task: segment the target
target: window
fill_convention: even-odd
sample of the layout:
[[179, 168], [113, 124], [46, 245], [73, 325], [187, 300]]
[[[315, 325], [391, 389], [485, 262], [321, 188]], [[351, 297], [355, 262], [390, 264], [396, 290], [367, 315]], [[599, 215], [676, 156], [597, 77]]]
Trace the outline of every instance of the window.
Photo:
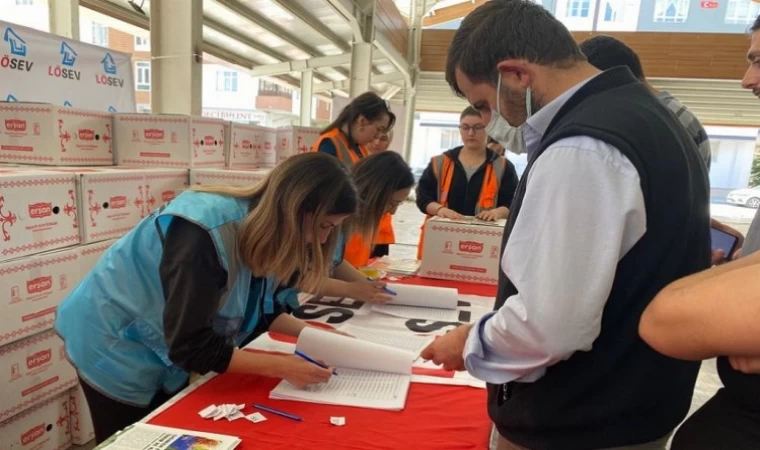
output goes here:
[[566, 16], [569, 17], [581, 18], [585, 18], [589, 17], [590, 4], [590, 0], [567, 0], [567, 9]]
[[18, 6], [29, 6], [33, 5], [33, 0], [15, 0], [15, 4]]
[[720, 140], [710, 140], [711, 158], [711, 165], [716, 165], [719, 161], [719, 156], [720, 152], [721, 142]]
[[729, 0], [727, 6], [725, 18], [725, 24], [739, 24], [748, 25], [753, 23], [760, 13], [760, 4], [752, 2], [751, 0]]
[[147, 51], [149, 52], [151, 50], [150, 45], [150, 39], [145, 37], [138, 36], [134, 36], [134, 47], [135, 51]]
[[138, 113], [150, 113], [151, 111], [151, 105], [149, 104], [137, 104], [136, 107]]
[[685, 23], [687, 18], [689, 9], [689, 0], [655, 0], [654, 17], [654, 22], [675, 23]]
[[92, 22], [92, 42], [93, 44], [105, 47], [108, 46], [108, 28], [97, 22]]
[[151, 87], [151, 67], [150, 62], [144, 61], [139, 61], [135, 63], [136, 86], [136, 90], [141, 91], [150, 91]]
[[219, 92], [237, 92], [238, 88], [237, 81], [238, 81], [237, 72], [229, 71], [218, 71], [216, 75], [216, 90]]
[[441, 150], [444, 151], [461, 145], [461, 136], [458, 128], [442, 128], [441, 131]]
[[286, 98], [292, 98], [292, 94], [293, 90], [265, 80], [259, 80], [259, 95], [266, 96], [278, 96]]

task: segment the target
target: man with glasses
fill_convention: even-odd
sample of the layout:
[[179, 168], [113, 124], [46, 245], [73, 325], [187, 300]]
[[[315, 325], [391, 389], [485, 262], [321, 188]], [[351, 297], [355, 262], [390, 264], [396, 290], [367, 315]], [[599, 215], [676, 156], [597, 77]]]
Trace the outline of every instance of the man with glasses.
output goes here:
[[[464, 216], [477, 216], [480, 220], [495, 221], [507, 218], [511, 204], [518, 182], [516, 171], [513, 164], [486, 147], [487, 136], [481, 114], [472, 107], [468, 107], [461, 113], [459, 128], [463, 144], [433, 158], [421, 177], [416, 191], [418, 208], [429, 217], [435, 216], [452, 219], [458, 219]], [[418, 249], [418, 258], [420, 258], [424, 236], [423, 232]]]

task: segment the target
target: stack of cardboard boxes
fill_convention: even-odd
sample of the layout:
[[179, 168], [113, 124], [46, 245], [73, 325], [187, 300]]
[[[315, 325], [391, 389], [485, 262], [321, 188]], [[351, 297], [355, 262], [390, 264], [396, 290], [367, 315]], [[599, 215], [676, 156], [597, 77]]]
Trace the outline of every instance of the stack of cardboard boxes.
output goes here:
[[0, 379], [0, 449], [64, 450], [73, 444], [84, 444], [95, 438], [90, 415], [75, 371], [66, 358], [63, 343], [53, 329], [56, 309], [114, 241], [129, 231], [150, 212], [172, 200], [189, 185], [249, 185], [262, 181], [274, 166], [290, 156], [310, 150], [318, 135], [317, 129], [294, 127], [279, 130], [231, 123], [213, 119], [175, 115], [110, 114], [42, 104], [0, 103], [0, 369], [6, 372]]

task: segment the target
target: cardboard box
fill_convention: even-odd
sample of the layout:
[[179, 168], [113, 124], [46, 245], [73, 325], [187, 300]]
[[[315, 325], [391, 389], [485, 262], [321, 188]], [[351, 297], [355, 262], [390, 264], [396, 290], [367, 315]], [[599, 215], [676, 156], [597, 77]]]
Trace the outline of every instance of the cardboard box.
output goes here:
[[4, 422], [0, 423], [0, 449], [7, 450], [65, 450], [72, 446], [72, 437], [70, 427], [70, 411], [69, 407], [70, 393], [67, 392], [48, 400], [15, 416]]
[[506, 221], [503, 220], [495, 223], [472, 220], [455, 221], [436, 217], [429, 220], [425, 226], [425, 235], [422, 260], [419, 275], [423, 277], [493, 285], [497, 285], [500, 264], [502, 235]]
[[0, 368], [3, 372], [0, 378], [0, 421], [4, 421], [49, 399], [58, 396], [76, 385], [78, 381], [76, 371], [66, 358], [63, 341], [58, 337], [54, 330], [49, 330], [28, 338], [0, 347]]
[[281, 128], [277, 130], [278, 152], [278, 163], [283, 161], [289, 157], [297, 154], [310, 152], [313, 146], [316, 142], [320, 134], [320, 129], [311, 127], [293, 126], [294, 127]]
[[155, 209], [169, 202], [188, 186], [188, 171], [184, 169], [145, 169], [120, 167], [122, 168], [87, 168], [83, 169], [69, 168], [59, 168], [55, 170], [75, 173], [77, 180], [81, 228], [81, 239], [84, 244], [117, 238], [128, 232], [143, 218]]
[[235, 123], [231, 123], [229, 139], [230, 145], [227, 164], [228, 168], [245, 170], [256, 169], [260, 167], [273, 167], [276, 163], [276, 132], [272, 129], [255, 125], [247, 125]]
[[10, 169], [0, 171], [0, 262], [78, 244], [80, 243], [77, 197], [74, 174], [47, 171]]
[[14, 103], [0, 103], [0, 161], [4, 162], [43, 165], [112, 165], [114, 161], [112, 147], [112, 114], [44, 104]]
[[225, 121], [200, 117], [177, 115], [133, 114], [114, 114], [114, 130], [116, 161], [118, 165], [138, 167], [164, 167], [179, 168], [202, 167], [224, 167], [226, 162], [225, 151]]
[[69, 401], [70, 425], [72, 442], [76, 445], [84, 445], [96, 438], [90, 410], [80, 384], [70, 391]]
[[265, 179], [271, 171], [263, 169], [259, 170], [244, 170], [222, 169], [190, 169], [190, 184], [194, 186], [197, 185], [204, 185], [208, 186], [219, 185], [246, 186], [257, 184]]
[[53, 327], [56, 309], [81, 279], [81, 247], [74, 247], [69, 249], [51, 252], [0, 263], [0, 337], [0, 346], [28, 337]]

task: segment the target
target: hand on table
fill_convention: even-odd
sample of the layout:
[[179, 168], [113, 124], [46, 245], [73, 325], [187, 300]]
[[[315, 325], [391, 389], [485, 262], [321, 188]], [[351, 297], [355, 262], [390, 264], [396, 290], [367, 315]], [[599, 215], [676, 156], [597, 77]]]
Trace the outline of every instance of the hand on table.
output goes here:
[[443, 336], [436, 337], [436, 339], [421, 352], [421, 357], [425, 360], [429, 360], [438, 365], [443, 365], [444, 370], [452, 370], [461, 371], [465, 370], [463, 355], [464, 348], [472, 325], [462, 325]]
[[324, 369], [295, 355], [285, 355], [279, 356], [273, 372], [273, 376], [284, 379], [300, 389], [312, 384], [326, 383], [332, 375], [333, 368]]
[[464, 218], [465, 217], [451, 209], [445, 207], [442, 207], [437, 211], [436, 215], [439, 217], [443, 218], [456, 220], [460, 220]]
[[748, 374], [760, 374], [760, 357], [744, 357], [732, 356], [728, 358], [732, 368], [743, 373]]
[[386, 285], [386, 283], [374, 281], [359, 281], [355, 282], [347, 282], [346, 292], [344, 296], [352, 299], [372, 303], [378, 303], [382, 304], [392, 300], [392, 296], [385, 292], [383, 289]]
[[508, 210], [505, 213], [504, 208], [498, 208], [490, 210], [483, 211], [476, 216], [477, 219], [485, 221], [490, 221], [494, 222], [506, 218], [508, 214]]

